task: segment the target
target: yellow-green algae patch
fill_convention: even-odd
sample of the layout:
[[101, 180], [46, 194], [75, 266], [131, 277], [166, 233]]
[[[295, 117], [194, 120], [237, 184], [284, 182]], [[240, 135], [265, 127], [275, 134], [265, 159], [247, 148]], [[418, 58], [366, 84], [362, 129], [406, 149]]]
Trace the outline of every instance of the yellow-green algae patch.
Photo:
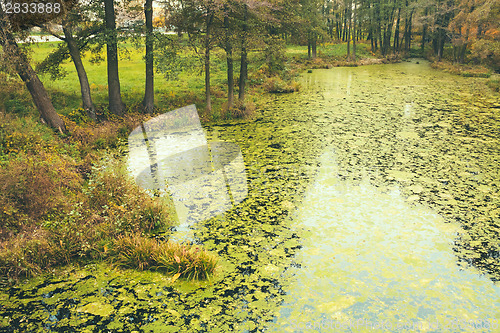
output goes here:
[[91, 314], [98, 316], [107, 317], [111, 315], [114, 311], [114, 307], [111, 304], [107, 303], [96, 302], [92, 302], [85, 305], [77, 309], [77, 312], [83, 312]]
[[[364, 179], [357, 184], [340, 180], [336, 154], [334, 150], [327, 150], [320, 159], [321, 166], [315, 182], [310, 186], [296, 219], [296, 228], [308, 230], [299, 257], [303, 265], [289, 273], [294, 282], [280, 310], [281, 315], [273, 328], [284, 327], [300, 330], [314, 324], [333, 325], [344, 323], [363, 322], [363, 326], [358, 327], [358, 332], [371, 332], [377, 323], [387, 321], [393, 325], [395, 332], [398, 324], [409, 322], [426, 326], [439, 322], [442, 327], [455, 321], [478, 322], [485, 320], [499, 321], [500, 287], [474, 269], [461, 269], [456, 263], [456, 257], [452, 250], [453, 240], [464, 232], [457, 223], [446, 223], [442, 217], [421, 205], [409, 205], [401, 195], [398, 187], [384, 193]], [[491, 331], [479, 328], [475, 331]]]

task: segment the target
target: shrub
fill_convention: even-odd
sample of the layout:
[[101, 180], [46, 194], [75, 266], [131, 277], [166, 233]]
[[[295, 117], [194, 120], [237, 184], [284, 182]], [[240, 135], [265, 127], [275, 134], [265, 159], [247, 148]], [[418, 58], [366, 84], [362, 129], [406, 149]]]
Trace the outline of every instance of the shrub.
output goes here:
[[9, 240], [0, 243], [0, 276], [4, 277], [2, 280], [10, 283], [22, 277], [30, 277], [40, 273], [44, 270], [60, 264], [61, 257], [58, 254], [57, 248], [53, 242], [49, 239], [47, 232], [42, 229], [35, 229], [35, 231], [31, 231], [24, 234], [20, 234]]
[[473, 61], [487, 65], [495, 71], [500, 70], [500, 41], [496, 40], [486, 39], [480, 39], [475, 41], [474, 41], [471, 47], [471, 57]]
[[[105, 147], [114, 141], [120, 142], [120, 136], [126, 136], [140, 118], [125, 117], [113, 123], [93, 124], [80, 126], [68, 119], [72, 133], [62, 139], [55, 135], [52, 131], [28, 118], [14, 119], [7, 115], [0, 115], [0, 141], [0, 284], [11, 283], [25, 277], [30, 277], [60, 265], [82, 260], [113, 259], [121, 266], [139, 269], [157, 269], [159, 265], [156, 259], [167, 245], [158, 243], [145, 235], [166, 230], [172, 224], [171, 211], [172, 204], [168, 198], [153, 197], [144, 190], [140, 189], [129, 175], [123, 162], [101, 152], [102, 159], [98, 160], [98, 154], [94, 148], [99, 138]], [[211, 268], [208, 255], [201, 251], [199, 255], [189, 255], [187, 260], [193, 260], [182, 271], [183, 276], [194, 278], [203, 277], [210, 273], [199, 271]], [[79, 149], [80, 154], [75, 153], [74, 146]]]
[[121, 142], [127, 138], [128, 134], [144, 120], [146, 116], [142, 115], [132, 114], [110, 121], [102, 121], [99, 123], [91, 123], [89, 119], [87, 123], [78, 123], [67, 117], [63, 117], [65, 121], [67, 130], [70, 134], [68, 140], [73, 143], [79, 144], [83, 153], [88, 153], [94, 149], [101, 149], [110, 147], [115, 148], [119, 146]]
[[75, 167], [75, 162], [66, 156], [55, 153], [41, 151], [38, 155], [20, 153], [16, 158], [0, 168], [0, 207], [4, 207], [0, 214], [0, 218], [4, 221], [1, 227], [18, 233], [27, 219], [37, 221], [45, 217], [50, 213], [60, 215], [68, 210], [75, 198], [75, 194], [81, 185], [82, 179]]
[[493, 80], [490, 80], [486, 83], [493, 91], [500, 92], [500, 80], [496, 79], [491, 79]]
[[0, 155], [9, 155], [12, 157], [20, 152], [36, 154], [42, 150], [48, 150], [56, 148], [62, 148], [59, 144], [50, 128], [41, 124], [30, 117], [16, 117], [6, 114], [0, 113]]
[[152, 197], [147, 193], [136, 185], [134, 181], [127, 173], [124, 163], [111, 159], [104, 159], [102, 163], [98, 166], [93, 166], [92, 175], [88, 182], [86, 192], [88, 199], [89, 210], [97, 212], [102, 216], [114, 221], [113, 224], [108, 225], [107, 232], [113, 234], [118, 234], [125, 231], [144, 231], [148, 232], [164, 230], [171, 225], [171, 219], [168, 212], [170, 209], [169, 204], [166, 199], [162, 198]]
[[288, 83], [278, 77], [272, 77], [268, 79], [267, 79], [263, 86], [266, 91], [272, 93], [289, 93], [294, 92], [299, 90], [300, 86], [297, 82], [293, 81]]
[[285, 66], [287, 59], [285, 51], [286, 51], [286, 45], [284, 40], [275, 36], [271, 36], [266, 39], [265, 42], [264, 52], [263, 52], [267, 66], [267, 70], [270, 75], [273, 75], [285, 69]]
[[67, 117], [69, 119], [77, 124], [82, 124], [89, 123], [91, 120], [88, 116], [86, 112], [83, 108], [79, 108], [75, 109], [68, 114]]

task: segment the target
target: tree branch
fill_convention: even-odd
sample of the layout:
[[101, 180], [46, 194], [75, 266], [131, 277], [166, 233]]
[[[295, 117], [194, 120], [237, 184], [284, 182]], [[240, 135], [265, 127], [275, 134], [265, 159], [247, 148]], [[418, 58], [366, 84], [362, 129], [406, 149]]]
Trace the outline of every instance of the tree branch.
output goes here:
[[38, 24], [34, 26], [36, 26], [42, 29], [47, 32], [51, 35], [63, 41], [66, 41], [66, 38], [59, 35], [52, 31], [48, 26], [40, 24]]

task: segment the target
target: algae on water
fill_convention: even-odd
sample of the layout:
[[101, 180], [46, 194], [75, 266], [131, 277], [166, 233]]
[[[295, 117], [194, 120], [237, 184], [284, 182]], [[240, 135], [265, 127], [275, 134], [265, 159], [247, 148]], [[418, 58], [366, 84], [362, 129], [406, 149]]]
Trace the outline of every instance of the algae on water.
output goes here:
[[476, 322], [475, 331], [495, 331], [486, 327], [487, 320], [499, 320], [500, 295], [496, 282], [500, 277], [500, 212], [499, 113], [497, 100], [484, 85], [484, 79], [459, 77], [432, 70], [426, 63], [405, 62], [398, 64], [316, 70], [302, 78], [302, 92], [273, 97], [254, 120], [204, 126], [208, 141], [232, 142], [241, 150], [247, 181], [247, 197], [228, 211], [195, 224], [192, 233], [195, 240], [220, 256], [221, 267], [217, 275], [205, 282], [173, 281], [159, 273], [114, 270], [102, 265], [84, 268], [65, 274], [33, 280], [0, 293], [1, 325], [23, 331], [137, 331], [194, 332], [307, 331], [313, 323], [340, 324], [355, 320], [374, 323], [383, 319], [395, 326], [384, 331], [399, 332], [398, 326], [407, 321], [426, 324], [420, 331], [463, 331], [459, 325]]

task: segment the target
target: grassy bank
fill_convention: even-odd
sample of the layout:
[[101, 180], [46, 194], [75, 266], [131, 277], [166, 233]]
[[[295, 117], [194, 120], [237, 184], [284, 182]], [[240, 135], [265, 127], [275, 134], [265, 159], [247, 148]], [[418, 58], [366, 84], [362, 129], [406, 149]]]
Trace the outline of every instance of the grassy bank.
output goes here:
[[492, 70], [486, 67], [481, 65], [461, 64], [451, 62], [446, 60], [444, 61], [436, 61], [435, 59], [431, 59], [432, 62], [431, 65], [432, 68], [442, 70], [448, 73], [459, 75], [466, 77], [478, 77], [487, 78], [491, 77]]
[[154, 197], [139, 188], [128, 175], [120, 151], [128, 134], [143, 117], [135, 114], [112, 121], [104, 121], [96, 125], [79, 125], [66, 118], [70, 134], [65, 137], [58, 136], [30, 116], [15, 116], [0, 113], [0, 248], [0, 284], [12, 283], [20, 279], [53, 270], [62, 265], [104, 260], [126, 268], [159, 270], [178, 277], [195, 278], [205, 278], [214, 271], [217, 258], [200, 248], [157, 241], [154, 236], [170, 227], [174, 221], [171, 203], [165, 198]]
[[500, 81], [498, 78], [498, 74], [494, 74], [492, 69], [487, 67], [483, 65], [469, 64], [460, 64], [454, 63], [448, 60], [436, 61], [436, 59], [431, 58], [431, 67], [435, 69], [443, 71], [449, 73], [466, 77], [478, 77], [488, 79], [485, 83], [490, 89], [496, 92], [500, 92]]
[[423, 50], [415, 44], [411, 51], [411, 56], [424, 58], [429, 61], [432, 68], [456, 75], [467, 77], [473, 77], [486, 78], [485, 83], [488, 86], [494, 91], [498, 92], [498, 78], [496, 78], [495, 69], [493, 65], [492, 67], [490, 62], [478, 59], [477, 54], [473, 54], [468, 50], [464, 63], [459, 63], [454, 60], [452, 45], [447, 45], [444, 49], [443, 57], [439, 60], [434, 54], [430, 45], [427, 45]]

